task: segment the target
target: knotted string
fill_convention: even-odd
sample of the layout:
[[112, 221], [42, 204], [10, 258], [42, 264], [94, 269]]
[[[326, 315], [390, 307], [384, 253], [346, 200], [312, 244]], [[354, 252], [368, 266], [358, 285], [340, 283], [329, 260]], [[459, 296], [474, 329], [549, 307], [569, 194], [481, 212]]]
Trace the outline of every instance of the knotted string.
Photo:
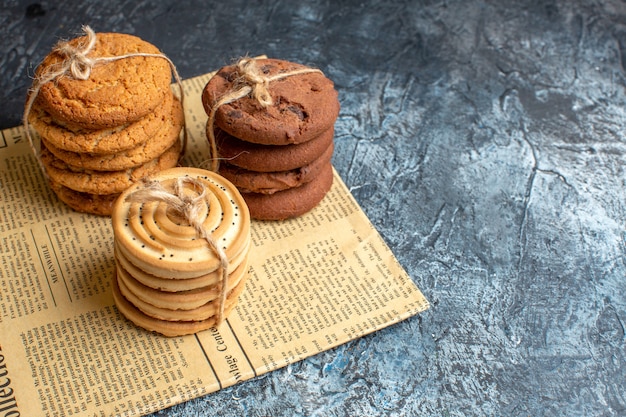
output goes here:
[[232, 90], [225, 93], [214, 102], [208, 115], [208, 120], [206, 129], [211, 151], [211, 170], [217, 172], [219, 165], [217, 146], [214, 129], [215, 118], [217, 111], [221, 106], [249, 96], [256, 101], [264, 108], [273, 104], [273, 100], [269, 91], [270, 83], [274, 81], [286, 78], [291, 76], [315, 72], [322, 73], [321, 70], [313, 68], [303, 68], [290, 71], [269, 76], [265, 75], [258, 66], [255, 58], [244, 58], [239, 59], [236, 65], [238, 77], [234, 80]]
[[[218, 309], [216, 321], [217, 326], [223, 321], [226, 297], [228, 290], [228, 258], [223, 250], [212, 237], [210, 230], [204, 227], [200, 218], [200, 212], [206, 205], [206, 187], [199, 180], [189, 177], [179, 177], [175, 183], [172, 193], [163, 187], [159, 181], [152, 181], [144, 180], [145, 185], [127, 196], [125, 201], [139, 203], [162, 202], [177, 215], [182, 216], [208, 244], [210, 249], [219, 259], [220, 263], [218, 267]], [[192, 196], [184, 192], [186, 183], [200, 190], [198, 196]]]
[[[170, 66], [180, 91], [180, 100], [184, 110], [184, 92], [181, 80], [173, 62], [166, 56], [162, 54], [142, 53], [131, 53], [117, 56], [89, 58], [89, 54], [95, 46], [97, 41], [96, 34], [89, 26], [82, 26], [86, 36], [86, 42], [74, 46], [66, 41], [58, 43], [52, 53], [58, 53], [64, 57], [62, 61], [45, 69], [39, 76], [34, 79], [33, 84], [28, 94], [23, 117], [23, 123], [30, 148], [35, 156], [43, 173], [47, 177], [40, 155], [36, 148], [30, 131], [29, 116], [35, 101], [43, 85], [63, 76], [68, 76], [74, 79], [81, 80], [89, 79], [92, 69], [97, 65], [133, 57], [152, 57], [165, 59]], [[187, 140], [187, 134], [186, 127], [184, 127], [181, 159], [185, 152]]]

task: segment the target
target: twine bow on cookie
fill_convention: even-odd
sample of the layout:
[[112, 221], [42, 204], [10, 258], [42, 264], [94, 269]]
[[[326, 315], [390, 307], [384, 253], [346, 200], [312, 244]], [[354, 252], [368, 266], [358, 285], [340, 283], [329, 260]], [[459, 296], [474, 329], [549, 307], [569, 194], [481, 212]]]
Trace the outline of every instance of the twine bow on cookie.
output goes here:
[[[81, 80], [88, 80], [96, 61], [88, 57], [89, 52], [93, 49], [96, 43], [96, 37], [95, 33], [88, 25], [82, 28], [87, 36], [87, 40], [86, 44], [79, 44], [77, 48], [66, 42], [59, 43], [55, 49], [55, 51], [63, 55], [65, 58], [61, 63], [60, 67], [56, 70], [51, 71], [44, 77], [50, 81], [60, 76], [69, 72], [73, 78]], [[45, 80], [42, 84], [46, 82]]]
[[[159, 181], [144, 181], [145, 186], [128, 195], [125, 201], [138, 203], [161, 202], [165, 203], [167, 207], [185, 219], [195, 229], [196, 233], [206, 241], [210, 249], [219, 258], [218, 274], [218, 310], [216, 316], [216, 325], [220, 325], [224, 318], [225, 301], [228, 290], [228, 258], [223, 250], [212, 237], [210, 230], [204, 227], [199, 214], [206, 205], [206, 197], [207, 191], [205, 185], [196, 179], [188, 177], [181, 177], [175, 182], [173, 192], [166, 190]], [[185, 184], [197, 189], [201, 192], [194, 196], [185, 193]]]
[[238, 77], [234, 80], [232, 90], [227, 92], [221, 96], [214, 102], [208, 115], [207, 130], [207, 136], [211, 149], [211, 170], [217, 173], [219, 166], [219, 161], [216, 141], [214, 129], [214, 124], [217, 111], [222, 105], [228, 104], [248, 96], [257, 102], [264, 108], [273, 104], [273, 100], [269, 89], [271, 82], [296, 75], [311, 73], [315, 72], [322, 73], [321, 70], [313, 68], [303, 68], [268, 76], [258, 67], [256, 58], [242, 58], [235, 64]]
[[[86, 37], [86, 41], [74, 46], [69, 42], [65, 41], [59, 42], [52, 51], [59, 54], [64, 58], [60, 62], [46, 69], [34, 79], [33, 84], [28, 94], [23, 117], [23, 121], [29, 145], [39, 164], [45, 177], [47, 175], [40, 157], [40, 153], [35, 149], [28, 119], [34, 103], [43, 85], [65, 76], [78, 80], [87, 80], [91, 75], [92, 70], [96, 65], [133, 57], [151, 57], [165, 59], [169, 64], [180, 91], [180, 102], [184, 109], [184, 91], [181, 80], [174, 64], [168, 57], [162, 54], [142, 53], [140, 52], [108, 57], [89, 57], [97, 41], [96, 33], [88, 26], [83, 26], [82, 29]], [[187, 138], [187, 132], [184, 126], [181, 156], [185, 153]]]

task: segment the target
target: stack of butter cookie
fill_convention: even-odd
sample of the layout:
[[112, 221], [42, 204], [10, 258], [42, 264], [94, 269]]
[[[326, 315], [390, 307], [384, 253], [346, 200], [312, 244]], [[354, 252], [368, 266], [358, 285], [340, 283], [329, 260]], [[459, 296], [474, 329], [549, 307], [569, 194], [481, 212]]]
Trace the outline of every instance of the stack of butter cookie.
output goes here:
[[[37, 68], [35, 80], [41, 80], [53, 74], [69, 62], [73, 62], [79, 67], [71, 69], [87, 74], [77, 75], [67, 71], [40, 85], [30, 94], [37, 94], [27, 112], [27, 120], [41, 138], [40, 159], [52, 188], [59, 198], [75, 210], [102, 215], [110, 215], [113, 203], [121, 192], [145, 176], [177, 165], [181, 152], [181, 133], [184, 123], [184, 115], [181, 103], [170, 88], [172, 73], [170, 65], [155, 46], [135, 36], [117, 33], [92, 33], [73, 39], [54, 49]], [[137, 56], [145, 53], [152, 56]]]
[[[339, 113], [338, 95], [333, 83], [318, 70], [312, 70], [300, 64], [274, 59], [246, 60], [246, 67], [239, 64], [222, 67], [203, 89], [202, 100], [206, 113], [210, 116], [207, 125], [207, 137], [215, 139], [219, 160], [219, 173], [232, 182], [241, 192], [249, 208], [252, 218], [263, 220], [278, 220], [296, 217], [309, 211], [321, 201], [332, 185], [333, 173], [331, 162], [334, 146], [334, 125]], [[252, 93], [232, 101], [223, 102], [224, 97], [241, 88], [242, 84], [252, 85]], [[265, 86], [271, 99], [264, 106], [254, 94], [255, 83]], [[252, 76], [246, 73], [251, 62], [254, 67]]]
[[250, 231], [250, 216], [245, 202], [234, 185], [216, 173], [196, 168], [179, 167], [163, 171], [147, 178], [124, 191], [114, 205], [112, 217], [116, 266], [113, 289], [115, 303], [123, 315], [140, 327], [169, 336], [176, 336], [194, 333], [214, 326], [227, 316], [236, 304], [248, 276], [248, 255], [251, 242]]

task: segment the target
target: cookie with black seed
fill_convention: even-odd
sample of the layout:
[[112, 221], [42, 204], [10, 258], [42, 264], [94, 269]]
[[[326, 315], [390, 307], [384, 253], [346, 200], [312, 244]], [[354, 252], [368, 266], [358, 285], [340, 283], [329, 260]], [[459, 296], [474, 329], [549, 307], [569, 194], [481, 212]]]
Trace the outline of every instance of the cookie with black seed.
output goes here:
[[[248, 277], [248, 255], [251, 244], [249, 211], [243, 198], [234, 185], [216, 173], [195, 168], [180, 167], [163, 171], [125, 190], [116, 201], [111, 217], [114, 235], [116, 268], [113, 279], [113, 292], [115, 303], [123, 315], [140, 327], [169, 336], [178, 336], [204, 330], [217, 324], [224, 319], [236, 304]], [[152, 200], [153, 192], [165, 198]], [[131, 198], [141, 192], [139, 200]]]

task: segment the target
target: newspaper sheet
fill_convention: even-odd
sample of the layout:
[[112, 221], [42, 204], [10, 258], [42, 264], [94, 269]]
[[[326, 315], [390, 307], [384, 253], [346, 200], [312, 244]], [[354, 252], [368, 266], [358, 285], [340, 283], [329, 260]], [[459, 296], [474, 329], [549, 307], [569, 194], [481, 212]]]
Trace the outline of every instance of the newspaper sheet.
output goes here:
[[[429, 304], [393, 255], [336, 173], [331, 191], [317, 208], [302, 217], [282, 222], [252, 222], [251, 276], [236, 308], [221, 326], [191, 336], [168, 338], [135, 327], [118, 313], [111, 296], [111, 279], [114, 267], [112, 230], [109, 218], [76, 213], [59, 201], [49, 188], [29, 147], [22, 126], [0, 132], [0, 416], [135, 416], [150, 413], [271, 371], [408, 318], [428, 308]], [[205, 127], [207, 118], [200, 101], [201, 92], [211, 73], [184, 81], [187, 129], [190, 135], [185, 164], [199, 167], [209, 158]]]

